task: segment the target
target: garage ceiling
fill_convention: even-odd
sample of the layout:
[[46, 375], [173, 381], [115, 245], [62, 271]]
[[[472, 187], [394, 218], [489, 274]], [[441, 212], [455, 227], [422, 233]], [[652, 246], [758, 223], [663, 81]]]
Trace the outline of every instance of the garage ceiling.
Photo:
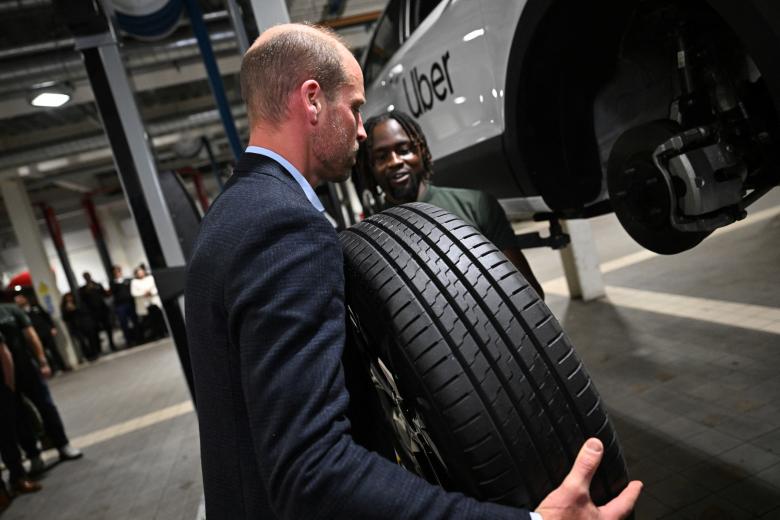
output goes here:
[[[56, 15], [51, 0], [0, 0], [0, 178], [22, 176], [33, 203], [46, 203], [60, 215], [80, 211], [82, 196], [93, 192], [98, 202], [122, 198], [120, 186], [80, 54], [74, 50], [72, 37]], [[190, 166], [210, 172], [210, 164], [204, 149], [192, 155], [202, 137], [209, 139], [221, 169], [228, 171], [232, 157], [211, 92], [195, 38], [185, 15], [172, 35], [160, 41], [146, 43], [123, 34], [121, 51], [146, 129], [154, 145], [160, 170]], [[334, 24], [356, 51], [366, 44], [371, 23], [387, 0], [287, 0], [288, 10], [293, 21], [314, 21]], [[225, 2], [221, 0], [200, 0], [229, 101], [242, 139], [247, 137], [246, 119], [238, 86], [240, 54]], [[73, 90], [72, 101], [59, 108], [37, 108], [29, 104], [32, 87], [46, 81], [66, 82]], [[249, 0], [239, 0], [250, 40], [257, 35]], [[0, 240], [8, 244], [11, 226], [4, 208], [0, 208]]]

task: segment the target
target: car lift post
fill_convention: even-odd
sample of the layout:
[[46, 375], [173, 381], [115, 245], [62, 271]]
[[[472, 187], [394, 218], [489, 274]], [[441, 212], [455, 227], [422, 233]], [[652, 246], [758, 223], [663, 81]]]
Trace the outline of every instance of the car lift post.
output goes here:
[[587, 219], [576, 219], [566, 220], [554, 213], [536, 213], [533, 220], [540, 221], [549, 221], [550, 227], [550, 235], [544, 238], [538, 233], [528, 233], [517, 235], [515, 244], [522, 249], [541, 247], [549, 247], [560, 251], [561, 258], [565, 277], [571, 297], [589, 301], [605, 296], [605, 288], [599, 266], [600, 262], [593, 238], [590, 224]]
[[570, 236], [570, 243], [560, 251], [564, 273], [571, 297], [589, 301], [600, 298], [606, 295], [605, 288], [600, 268], [600, 262], [593, 238], [590, 222], [586, 219], [562, 220], [563, 231]]
[[[76, 49], [81, 52], [104, 130], [112, 149], [116, 170], [134, 220], [138, 227], [144, 249], [159, 288], [171, 269], [183, 270], [185, 259], [177, 232], [161, 188], [155, 160], [120, 53], [114, 29], [100, 3], [83, 0], [78, 2], [55, 0], [55, 6], [74, 36]], [[164, 315], [179, 356], [185, 378], [194, 401], [191, 368], [184, 321], [183, 297], [166, 297], [161, 293]]]

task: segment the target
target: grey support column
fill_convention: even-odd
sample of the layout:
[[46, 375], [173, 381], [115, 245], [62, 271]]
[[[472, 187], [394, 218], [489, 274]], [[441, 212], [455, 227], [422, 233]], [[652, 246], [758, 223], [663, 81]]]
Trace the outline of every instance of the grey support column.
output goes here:
[[[118, 48], [117, 42], [98, 4], [87, 2], [72, 3], [63, 0], [57, 2], [59, 10], [74, 33], [77, 50], [82, 52], [86, 69], [107, 137], [112, 148], [115, 165], [130, 209], [139, 231], [152, 274], [160, 283], [172, 268], [180, 272], [184, 269], [185, 259], [161, 188], [155, 161]], [[179, 355], [185, 377], [192, 394], [192, 375], [184, 321], [183, 297], [163, 297], [163, 311]]]
[[253, 11], [259, 34], [274, 25], [282, 23], [288, 23], [290, 20], [289, 14], [285, 0], [251, 0], [251, 4]]
[[240, 8], [235, 0], [226, 0], [229, 14], [236, 38], [237, 45], [239, 53], [242, 55], [247, 51], [249, 44], [243, 19], [241, 13]]
[[[44, 247], [41, 232], [32, 206], [22, 180], [17, 178], [0, 181], [0, 189], [15, 235], [20, 246], [33, 281], [35, 291], [40, 303], [52, 316], [59, 330], [64, 331], [61, 321], [59, 307], [61, 296], [56, 284], [56, 280], [50, 266], [48, 256]], [[77, 363], [77, 356], [66, 333], [59, 344], [66, 361], [71, 367]]]
[[98, 216], [104, 233], [104, 237], [111, 255], [112, 260], [123, 268], [125, 276], [129, 276], [133, 274], [127, 271], [134, 266], [131, 266], [124, 242], [125, 239], [120, 227], [119, 223], [109, 207], [103, 206], [97, 206], [96, 211]]

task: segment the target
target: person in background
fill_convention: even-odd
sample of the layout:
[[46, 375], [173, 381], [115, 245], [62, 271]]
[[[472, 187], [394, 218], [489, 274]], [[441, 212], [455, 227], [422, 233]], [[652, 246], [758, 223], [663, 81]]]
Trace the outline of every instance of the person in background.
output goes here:
[[100, 355], [100, 340], [97, 328], [89, 312], [77, 303], [73, 293], [69, 292], [63, 295], [61, 303], [61, 316], [66, 325], [71, 336], [77, 343], [81, 354], [89, 361], [95, 361]]
[[0, 456], [9, 473], [9, 489], [6, 488], [4, 481], [0, 477], [0, 514], [9, 507], [11, 500], [18, 494], [38, 492], [43, 486], [29, 478], [22, 464], [17, 427], [15, 369], [12, 355], [5, 342], [5, 338], [0, 331], [0, 419]]
[[28, 316], [42, 343], [47, 360], [54, 374], [60, 371], [67, 371], [71, 369], [64, 361], [56, 344], [55, 337], [57, 334], [57, 330], [51, 315], [37, 303], [31, 302], [27, 295], [22, 292], [17, 292], [14, 297], [15, 302]]
[[157, 288], [153, 277], [147, 273], [143, 266], [139, 266], [134, 271], [134, 278], [130, 284], [130, 292], [135, 301], [135, 310], [140, 321], [141, 341], [157, 339], [165, 335], [165, 326], [162, 315], [162, 303], [159, 297]]
[[449, 211], [475, 227], [506, 256], [543, 299], [544, 293], [521, 249], [515, 245], [515, 234], [501, 206], [495, 198], [483, 191], [438, 187], [430, 183], [433, 173], [433, 163], [426, 139], [418, 123], [406, 113], [396, 110], [370, 118], [365, 124], [367, 138], [361, 145], [356, 166], [360, 179], [376, 200], [385, 200], [376, 204], [378, 210], [397, 205], [412, 202], [425, 202]]
[[22, 394], [34, 404], [41, 416], [46, 434], [59, 452], [60, 460], [72, 460], [82, 457], [82, 452], [71, 446], [65, 431], [64, 426], [45, 379], [51, 376], [51, 370], [46, 359], [40, 340], [27, 315], [15, 305], [3, 303], [0, 307], [0, 332], [4, 337], [13, 358], [17, 402], [17, 420], [21, 445], [31, 463], [30, 474], [36, 474], [44, 471], [45, 465], [41, 457], [41, 451], [31, 427], [22, 415], [21, 400]]
[[81, 301], [85, 308], [90, 314], [97, 328], [106, 332], [111, 352], [117, 350], [113, 339], [113, 329], [110, 309], [105, 300], [108, 294], [101, 284], [94, 281], [89, 272], [84, 272], [83, 277], [85, 281], [85, 285], [79, 288], [79, 294]]
[[110, 292], [113, 298], [114, 310], [125, 340], [125, 346], [130, 347], [140, 341], [139, 335], [140, 331], [138, 316], [136, 310], [135, 301], [130, 289], [132, 280], [123, 276], [122, 269], [120, 265], [114, 265], [112, 270], [113, 274], [113, 278], [110, 284]]

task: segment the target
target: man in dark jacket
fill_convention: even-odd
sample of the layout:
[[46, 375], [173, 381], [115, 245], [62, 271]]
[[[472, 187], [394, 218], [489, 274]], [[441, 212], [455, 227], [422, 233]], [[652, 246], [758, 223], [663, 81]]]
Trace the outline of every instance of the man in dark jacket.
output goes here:
[[89, 272], [84, 272], [83, 277], [85, 281], [85, 285], [79, 288], [79, 296], [84, 306], [89, 312], [92, 318], [99, 330], [104, 330], [108, 337], [109, 344], [111, 351], [116, 351], [116, 347], [113, 339], [113, 328], [111, 318], [110, 310], [105, 300], [108, 294], [102, 285], [94, 281]]
[[[312, 188], [321, 182], [347, 180], [360, 140], [366, 138], [359, 109], [364, 101], [363, 78], [357, 62], [336, 35], [310, 26], [289, 24], [273, 27], [261, 35], [242, 59], [241, 84], [250, 123], [250, 143], [225, 188], [202, 221], [189, 266], [186, 287], [186, 316], [200, 431], [206, 513], [209, 520], [235, 519], [529, 519], [529, 512], [479, 501], [434, 486], [354, 442], [346, 415], [348, 399], [341, 362], [345, 338], [344, 278], [340, 243]], [[588, 484], [603, 452], [600, 441], [592, 440], [582, 452], [567, 483], [549, 496], [539, 509], [545, 520], [573, 518], [588, 511], [590, 518], [602, 518], [588, 498]], [[640, 490], [634, 483], [610, 507], [603, 518], [619, 518], [630, 510]]]
[[14, 302], [26, 313], [39, 337], [44, 349], [45, 354], [53, 373], [64, 370], [70, 369], [64, 361], [56, 344], [55, 337], [57, 334], [57, 330], [50, 314], [37, 303], [31, 302], [26, 294], [20, 292], [14, 295]]
[[15, 369], [12, 356], [6, 344], [2, 332], [0, 332], [0, 418], [0, 456], [9, 472], [10, 493], [6, 488], [0, 475], [0, 514], [8, 507], [12, 498], [18, 494], [35, 492], [42, 489], [40, 484], [29, 479], [23, 465], [18, 446], [19, 442], [17, 424], [16, 402]]
[[141, 339], [140, 336], [139, 320], [135, 308], [135, 302], [130, 290], [131, 279], [123, 276], [122, 269], [120, 265], [114, 265], [112, 269], [113, 274], [113, 278], [110, 284], [110, 291], [113, 298], [114, 310], [123, 333], [126, 347], [139, 343]]
[[45, 379], [51, 376], [51, 370], [46, 359], [41, 343], [27, 315], [14, 304], [0, 303], [0, 330], [13, 357], [15, 382], [17, 397], [17, 424], [19, 428], [20, 443], [31, 462], [31, 474], [42, 472], [44, 467], [37, 441], [21, 415], [21, 394], [27, 397], [35, 406], [41, 415], [46, 433], [59, 452], [61, 460], [72, 460], [82, 457], [82, 452], [71, 446], [65, 431], [64, 426]]

